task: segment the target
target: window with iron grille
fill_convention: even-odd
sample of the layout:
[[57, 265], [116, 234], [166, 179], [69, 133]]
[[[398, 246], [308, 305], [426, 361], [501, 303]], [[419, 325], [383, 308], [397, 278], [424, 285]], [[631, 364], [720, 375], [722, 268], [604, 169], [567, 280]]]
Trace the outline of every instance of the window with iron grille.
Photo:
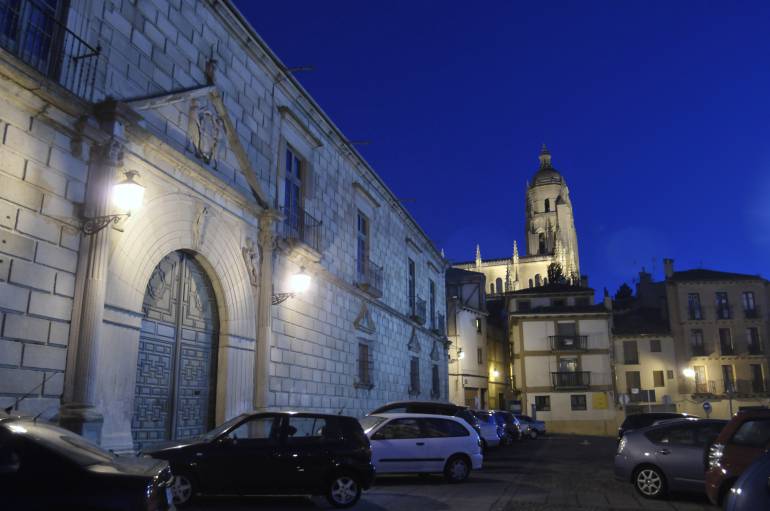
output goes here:
[[718, 292], [715, 294], [716, 306], [716, 313], [718, 319], [730, 319], [730, 311], [728, 298], [728, 294], [725, 292]]
[[373, 388], [373, 377], [372, 373], [373, 369], [373, 362], [369, 345], [365, 342], [359, 342], [358, 349], [358, 378], [357, 385], [362, 387]]
[[655, 370], [654, 372], [653, 370], [653, 375], [654, 387], [664, 387], [665, 385], [664, 372], [663, 370]]
[[441, 396], [440, 385], [440, 379], [439, 366], [433, 363], [432, 368], [432, 382], [431, 397], [435, 398], [439, 398]]
[[420, 394], [420, 376], [419, 357], [412, 357], [410, 364], [410, 394]]
[[359, 210], [357, 213], [357, 269], [359, 277], [362, 278], [366, 276], [368, 268], [367, 269], [369, 258], [369, 219]]
[[550, 400], [550, 396], [535, 396], [535, 406], [537, 411], [550, 411], [551, 409]]
[[416, 291], [415, 287], [416, 283], [416, 270], [414, 261], [410, 258], [408, 258], [408, 297], [409, 309], [410, 313], [414, 314], [415, 310], [416, 302]]
[[571, 406], [571, 410], [587, 410], [587, 404], [586, 395], [581, 394], [581, 395], [570, 395]]
[[304, 221], [302, 214], [303, 191], [302, 174], [302, 161], [298, 154], [287, 144], [285, 156], [285, 176], [284, 205], [287, 224], [299, 232], [300, 227], [300, 223]]
[[698, 293], [688, 293], [688, 316], [690, 320], [702, 320], [702, 311], [700, 302], [700, 298]]
[[654, 339], [650, 340], [650, 352], [661, 352], [661, 341], [657, 339]]

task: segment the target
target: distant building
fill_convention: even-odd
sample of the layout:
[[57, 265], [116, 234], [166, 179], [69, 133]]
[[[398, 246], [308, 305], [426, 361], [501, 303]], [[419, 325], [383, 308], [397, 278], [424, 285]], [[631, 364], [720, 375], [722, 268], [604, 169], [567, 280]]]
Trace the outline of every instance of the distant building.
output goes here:
[[540, 164], [531, 181], [527, 184], [526, 201], [526, 219], [525, 230], [526, 254], [520, 255], [516, 239], [513, 243], [512, 257], [487, 260], [482, 260], [480, 247], [477, 246], [475, 261], [453, 264], [457, 268], [479, 272], [485, 274], [487, 285], [487, 292], [491, 295], [541, 286], [548, 282], [548, 266], [553, 263], [559, 264], [565, 277], [575, 283], [579, 281], [580, 271], [577, 236], [574, 223], [573, 209], [566, 181], [562, 175], [552, 166], [550, 153], [544, 144], [539, 155]]
[[510, 327], [508, 335], [513, 347], [513, 369], [523, 409], [547, 422], [549, 431], [592, 434], [612, 434], [617, 426], [615, 419], [615, 399], [610, 328], [611, 312], [609, 303], [593, 304], [594, 289], [562, 284], [550, 284], [505, 294]]
[[770, 284], [760, 276], [701, 269], [674, 271], [673, 260], [665, 259], [665, 288], [672, 335], [674, 340], [680, 395], [690, 397], [682, 400], [680, 407], [685, 411], [702, 414], [702, 402], [707, 400], [712, 404], [714, 416], [726, 417], [740, 406], [770, 404], [768, 389], [768, 345], [770, 307], [768, 303]]

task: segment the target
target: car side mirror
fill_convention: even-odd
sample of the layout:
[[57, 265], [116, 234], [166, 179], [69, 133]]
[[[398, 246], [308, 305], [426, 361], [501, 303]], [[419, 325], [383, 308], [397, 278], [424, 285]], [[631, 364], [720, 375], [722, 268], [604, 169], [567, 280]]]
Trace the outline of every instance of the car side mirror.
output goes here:
[[219, 445], [222, 446], [228, 446], [233, 445], [237, 443], [237, 439], [233, 438], [228, 435], [224, 435], [226, 436], [221, 437], [219, 441]]

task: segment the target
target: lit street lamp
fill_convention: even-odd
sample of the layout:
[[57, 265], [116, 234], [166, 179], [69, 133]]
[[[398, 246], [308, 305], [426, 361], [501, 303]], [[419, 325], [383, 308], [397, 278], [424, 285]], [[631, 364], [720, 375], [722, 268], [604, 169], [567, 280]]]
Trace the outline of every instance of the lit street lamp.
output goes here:
[[139, 209], [142, 205], [145, 188], [135, 181], [134, 177], [138, 176], [138, 172], [134, 171], [126, 171], [124, 179], [113, 186], [111, 198], [114, 205], [126, 213], [121, 213], [87, 218], [82, 227], [83, 234], [90, 235], [95, 234], [111, 224], [117, 224], [120, 219], [130, 216], [132, 211]]
[[299, 272], [290, 276], [289, 281], [289, 290], [288, 292], [273, 294], [272, 297], [272, 304], [275, 305], [279, 304], [294, 296], [305, 292], [309, 289], [311, 282], [311, 277], [305, 272], [305, 268], [301, 267]]

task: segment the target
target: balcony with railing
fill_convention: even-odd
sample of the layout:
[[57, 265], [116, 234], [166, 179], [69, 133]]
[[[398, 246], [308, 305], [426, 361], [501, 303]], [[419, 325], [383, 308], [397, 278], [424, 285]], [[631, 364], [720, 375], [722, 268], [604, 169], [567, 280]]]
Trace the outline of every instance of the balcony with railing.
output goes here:
[[690, 345], [692, 356], [705, 356], [707, 351], [704, 345], [702, 344], [692, 344]]
[[426, 301], [418, 296], [415, 296], [410, 299], [411, 304], [410, 319], [420, 324], [420, 325], [424, 325], [426, 320]]
[[653, 403], [657, 402], [655, 389], [645, 390], [647, 389], [636, 389], [636, 393], [629, 389], [628, 396], [630, 402], [635, 403]]
[[719, 305], [715, 307], [716, 320], [728, 320], [732, 318], [732, 306], [728, 305]]
[[373, 296], [378, 298], [382, 296], [383, 290], [383, 268], [369, 260], [364, 260], [357, 263], [357, 273], [356, 286]]
[[728, 341], [720, 341], [720, 352], [722, 356], [728, 356], [735, 355], [735, 348], [732, 342]]
[[566, 371], [564, 372], [551, 372], [553, 388], [557, 390], [564, 389], [582, 389], [590, 387], [590, 372], [586, 371]]
[[754, 342], [750, 341], [749, 342], [747, 346], [748, 353], [751, 355], [759, 355], [764, 354], [764, 350], [762, 344], [758, 341]]
[[755, 309], [744, 309], [744, 317], [747, 319], [757, 319], [760, 317], [760, 313], [758, 309], [754, 308]]
[[554, 351], [583, 351], [587, 349], [587, 336], [583, 335], [554, 335], [548, 337], [550, 342], [551, 350]]
[[688, 319], [691, 320], [703, 320], [703, 316], [701, 307], [690, 306], [689, 308], [688, 306]]
[[281, 233], [284, 239], [290, 242], [297, 242], [302, 243], [316, 252], [321, 253], [321, 222], [301, 208], [281, 208], [285, 218], [281, 225]]
[[47, 77], [85, 100], [92, 99], [100, 51], [100, 47], [91, 46], [66, 27], [61, 21], [67, 18], [41, 2], [34, 2], [30, 0], [0, 0], [0, 47]]
[[717, 380], [707, 380], [696, 382], [687, 382], [684, 389], [684, 393], [715, 397], [718, 396], [727, 397], [744, 396], [758, 394], [766, 394], [768, 387], [767, 383], [763, 378], [757, 379]]

